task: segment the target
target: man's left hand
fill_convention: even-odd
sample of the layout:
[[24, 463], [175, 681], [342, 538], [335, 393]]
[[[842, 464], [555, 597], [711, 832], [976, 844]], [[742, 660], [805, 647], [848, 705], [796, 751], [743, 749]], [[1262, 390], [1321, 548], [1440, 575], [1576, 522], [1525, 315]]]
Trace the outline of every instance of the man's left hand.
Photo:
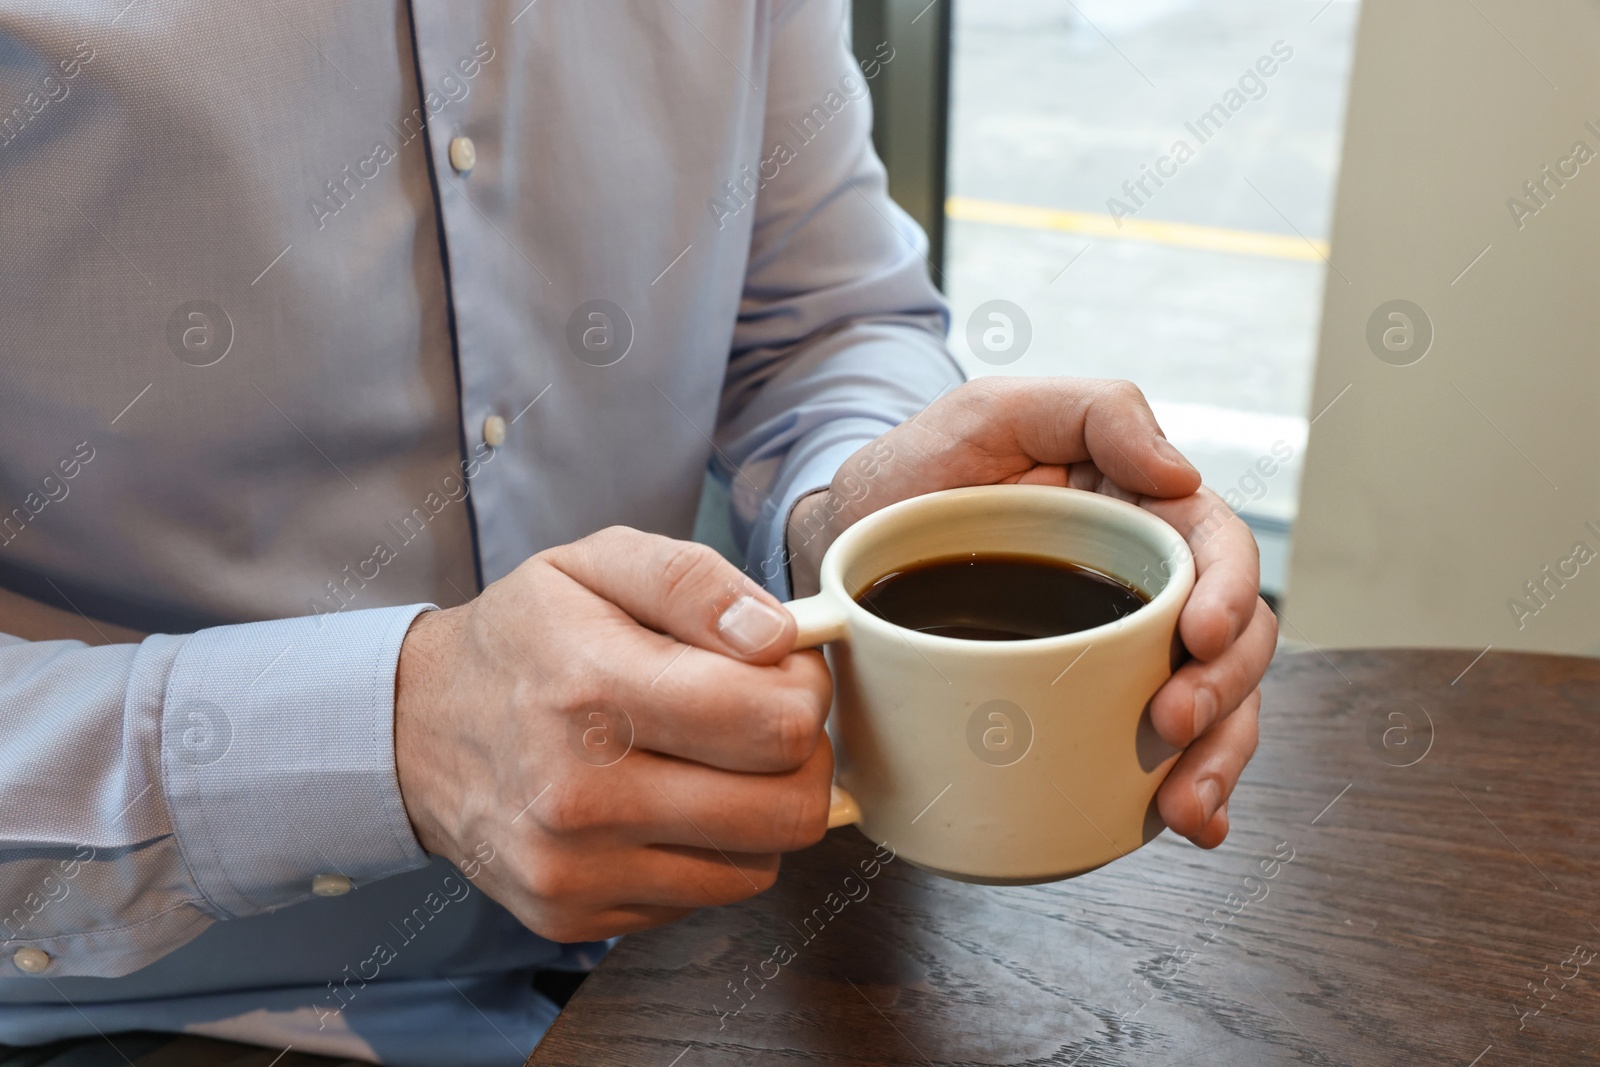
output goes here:
[[1127, 382], [1063, 378], [1030, 379], [987, 377], [954, 390], [865, 448], [843, 466], [829, 488], [801, 499], [787, 524], [791, 578], [797, 597], [816, 593], [821, 557], [839, 533], [864, 516], [903, 499], [954, 487], [1011, 483], [1058, 485], [1104, 493], [1142, 506], [1184, 534], [1195, 556], [1198, 580], [1179, 620], [1179, 635], [1193, 659], [1181, 666], [1152, 699], [1150, 711], [1155, 730], [1168, 742], [1185, 750], [1158, 792], [1158, 809], [1169, 827], [1206, 849], [1220, 845], [1228, 834], [1228, 798], [1257, 745], [1260, 683], [1276, 647], [1277, 619], [1259, 596], [1259, 554], [1249, 529], [1216, 494], [1202, 487], [1199, 473], [1164, 436], [1140, 389]]

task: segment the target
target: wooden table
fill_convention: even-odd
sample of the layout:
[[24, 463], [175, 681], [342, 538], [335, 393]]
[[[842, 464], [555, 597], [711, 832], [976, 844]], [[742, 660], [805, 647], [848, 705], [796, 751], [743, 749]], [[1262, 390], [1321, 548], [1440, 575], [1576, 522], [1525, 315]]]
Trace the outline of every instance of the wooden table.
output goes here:
[[626, 939], [584, 985], [529, 1061], [531, 1065], [824, 1065], [1437, 1064], [1600, 1064], [1600, 687], [1600, 660], [1490, 652], [1378, 651], [1280, 657], [1266, 682], [1260, 751], [1231, 802], [1232, 837], [1207, 854], [1167, 834], [1130, 857], [1076, 880], [1039, 887], [991, 888], [948, 882], [891, 861], [871, 881], [844, 882], [874, 848], [852, 828], [787, 861], [779, 884], [765, 896]]

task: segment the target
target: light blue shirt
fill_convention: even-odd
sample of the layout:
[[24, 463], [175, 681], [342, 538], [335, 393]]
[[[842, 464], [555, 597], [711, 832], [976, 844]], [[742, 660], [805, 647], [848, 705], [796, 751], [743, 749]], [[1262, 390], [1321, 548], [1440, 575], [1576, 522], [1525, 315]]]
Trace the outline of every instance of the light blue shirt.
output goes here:
[[893, 52], [861, 69], [849, 53], [842, 0], [560, 0], [219, 4], [204, 0], [0, 0], [0, 588], [0, 776], [0, 1044], [151, 1027], [403, 1064], [519, 1064], [555, 1013], [527, 982], [535, 967], [589, 967], [603, 946], [557, 946], [528, 932], [465, 877], [497, 853], [430, 859], [414, 839], [396, 784], [392, 738], [394, 668], [408, 623], [430, 604], [459, 604], [536, 552], [617, 523], [687, 538], [707, 465], [731, 490], [733, 526], [755, 574], [784, 596], [783, 520], [801, 493], [826, 485], [845, 458], [960, 379], [943, 343], [947, 312], [927, 278], [922, 234], [890, 201], [871, 143], [866, 81]]

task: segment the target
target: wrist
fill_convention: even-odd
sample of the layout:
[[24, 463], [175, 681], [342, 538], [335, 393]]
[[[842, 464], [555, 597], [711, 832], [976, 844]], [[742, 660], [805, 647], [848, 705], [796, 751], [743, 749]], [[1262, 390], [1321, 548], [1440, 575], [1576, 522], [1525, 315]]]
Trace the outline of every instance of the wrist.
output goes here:
[[440, 766], [440, 755], [452, 750], [441, 742], [437, 709], [444, 684], [441, 671], [449, 658], [447, 648], [458, 640], [460, 632], [459, 609], [425, 611], [415, 618], [402, 644], [396, 671], [394, 714], [394, 747], [397, 777], [403, 806], [419, 844], [430, 854], [454, 855], [444, 828], [433, 814], [436, 806], [428, 801], [450, 770]]
[[822, 558], [840, 532], [836, 519], [841, 509], [836, 506], [830, 490], [820, 489], [802, 496], [790, 511], [785, 534], [791, 589], [796, 598], [814, 595], [820, 590], [820, 569]]

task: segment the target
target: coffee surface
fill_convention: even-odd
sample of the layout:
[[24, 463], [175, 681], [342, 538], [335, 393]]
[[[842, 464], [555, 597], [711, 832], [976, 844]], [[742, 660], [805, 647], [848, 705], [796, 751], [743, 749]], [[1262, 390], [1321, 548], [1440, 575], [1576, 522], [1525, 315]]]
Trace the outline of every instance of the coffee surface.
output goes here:
[[872, 613], [902, 627], [942, 636], [974, 640], [1001, 641], [1051, 637], [1081, 631], [1112, 622], [1139, 609], [1148, 601], [1139, 591], [1100, 572], [1055, 559], [1020, 555], [978, 554], [926, 562], [881, 576], [857, 597], [858, 602]]

